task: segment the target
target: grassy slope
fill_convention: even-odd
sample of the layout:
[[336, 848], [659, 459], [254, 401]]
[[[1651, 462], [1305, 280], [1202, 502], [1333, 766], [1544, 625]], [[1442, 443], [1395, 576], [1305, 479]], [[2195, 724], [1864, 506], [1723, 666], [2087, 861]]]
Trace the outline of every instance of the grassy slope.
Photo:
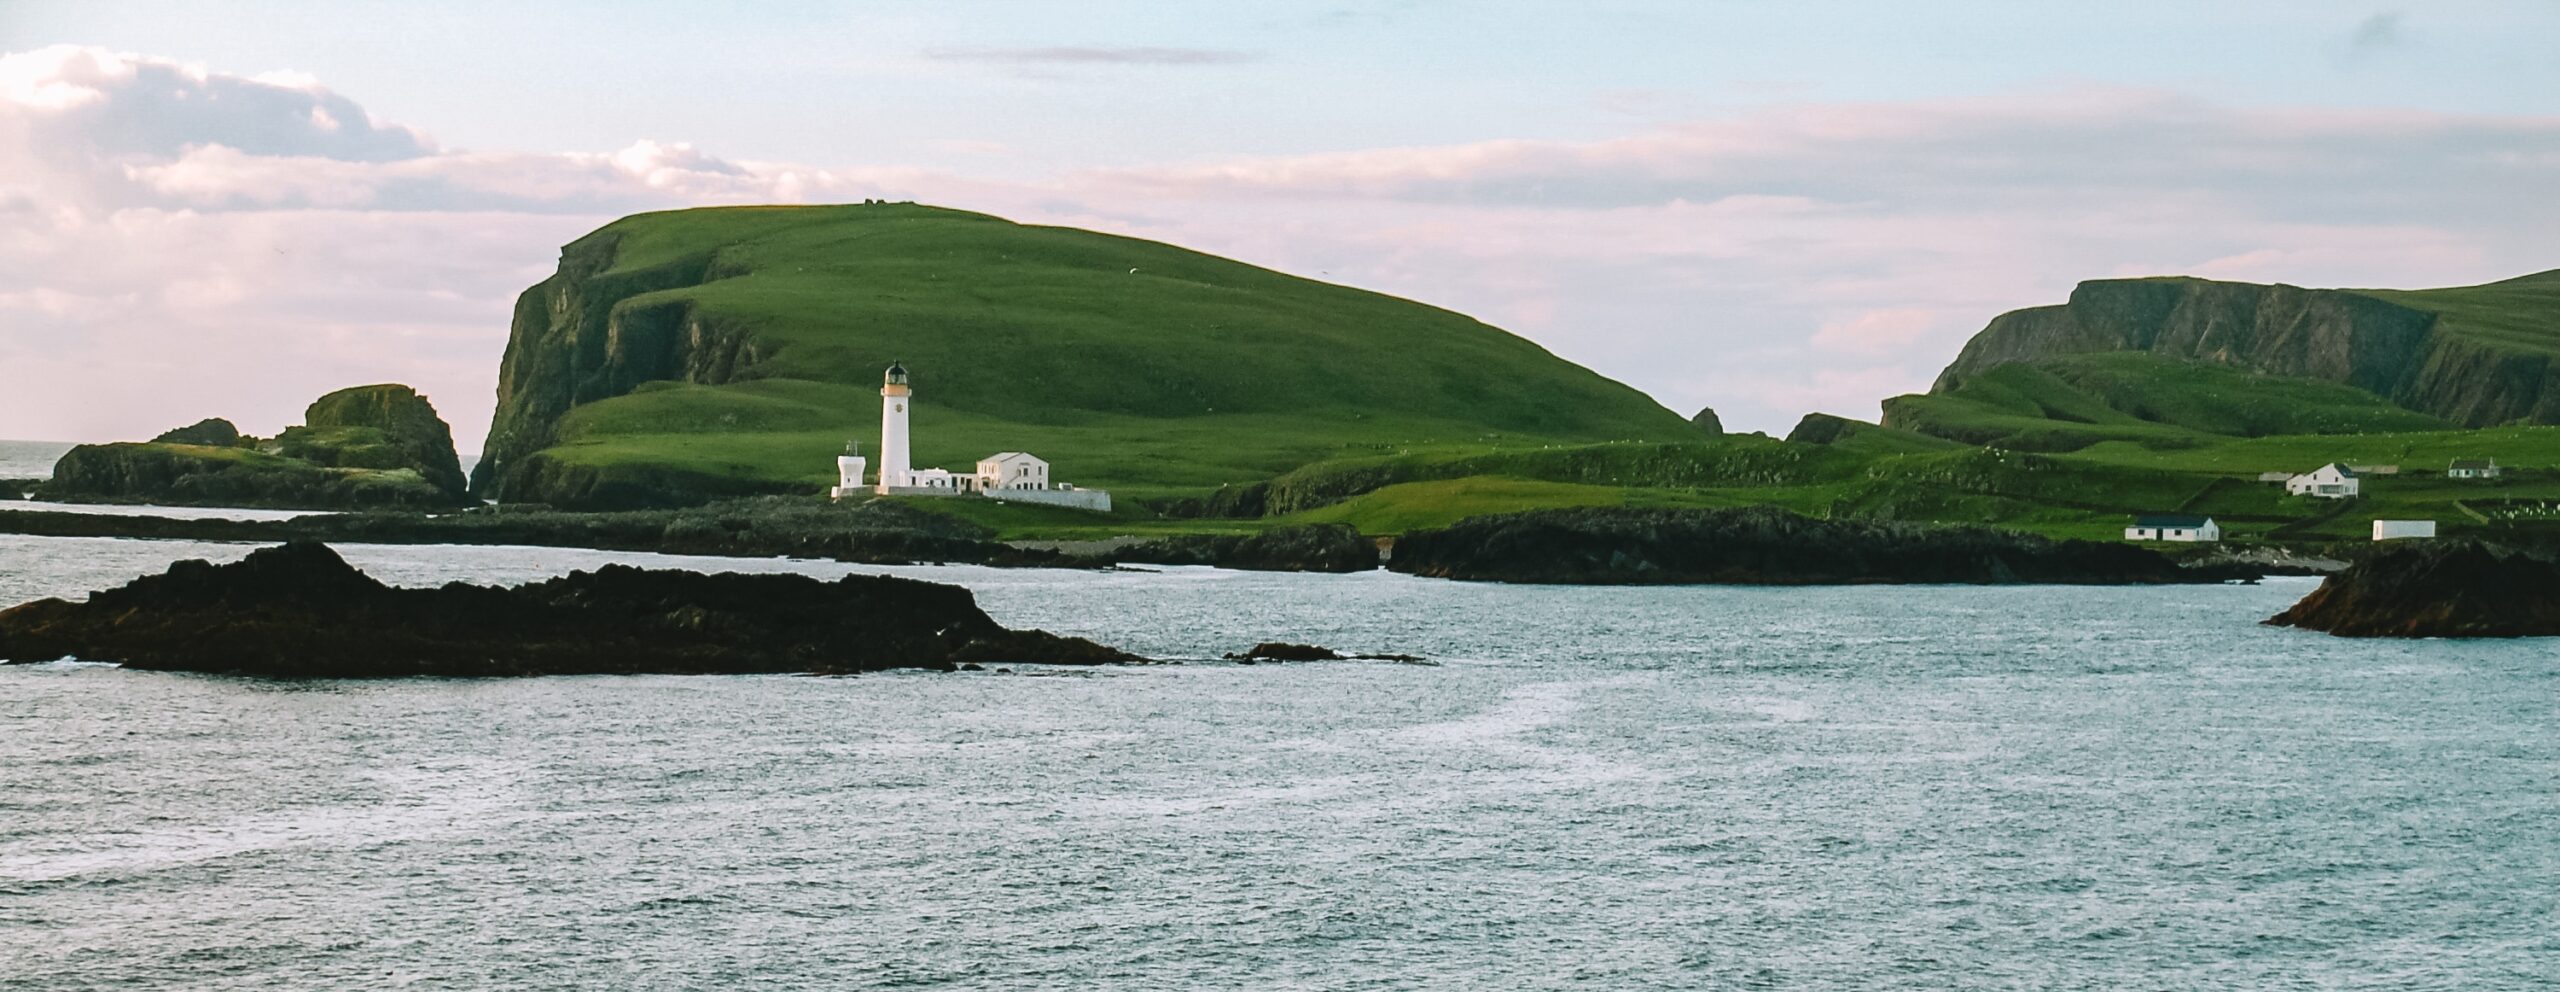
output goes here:
[[2227, 436], [2318, 435], [2443, 429], [2449, 425], [2436, 418], [2404, 409], [2353, 387], [2313, 380], [2255, 375], [2241, 370], [2133, 351], [2067, 356], [1996, 366], [1949, 393], [1897, 397], [1887, 403], [1895, 425], [1943, 437], [2024, 450], [2069, 451], [2106, 441], [2128, 441], [2160, 447], [2188, 446]]
[[959, 468], [994, 450], [1027, 449], [1052, 460], [1060, 479], [1143, 497], [1274, 476], [1300, 464], [1359, 452], [1692, 436], [1684, 420], [1637, 392], [1461, 315], [1386, 296], [1307, 280], [1161, 244], [913, 205], [712, 209], [628, 217], [597, 233], [620, 238], [615, 270], [640, 270], [715, 249], [720, 279], [638, 298], [625, 306], [682, 298], [706, 318], [751, 329], [762, 356], [753, 382], [649, 389], [573, 409], [552, 456], [593, 466], [662, 465], [708, 474], [820, 487], [832, 482], [832, 458], [848, 438], [877, 444], [879, 370], [895, 358], [914, 372], [916, 462]]
[[[2485, 528], [2470, 512], [2560, 500], [2560, 428], [2456, 431], [2352, 389], [2137, 356], [2091, 355], [1999, 376], [1921, 412], [2058, 455], [1987, 452], [1897, 431], [1866, 431], [1825, 447], [1743, 438], [1694, 441], [1668, 412], [1515, 341], [1452, 314], [1240, 266], [1158, 245], [911, 208], [839, 208], [883, 211], [856, 226], [826, 212], [696, 211], [627, 221], [621, 265], [653, 266], [706, 242], [731, 243], [722, 260], [751, 274], [677, 292], [779, 344], [764, 380], [717, 387], [666, 385], [572, 413], [570, 457], [664, 463], [707, 472], [827, 485], [829, 456], [847, 435], [868, 441], [876, 431], [876, 367], [892, 356], [916, 368], [918, 461], [956, 466], [997, 448], [1027, 447], [1056, 459], [1062, 477], [1141, 495], [1187, 492], [1281, 476], [1320, 489], [1339, 476], [1366, 479], [1367, 490], [1343, 500], [1257, 520], [1161, 520], [1127, 507], [1110, 517], [973, 501], [917, 501], [1019, 537], [1090, 537], [1340, 521], [1388, 535], [1481, 513], [1554, 506], [1773, 504], [1812, 514], [1999, 524], [2061, 536], [2114, 539], [2130, 513], [2183, 509], [2217, 515], [2236, 537], [2358, 539], [2375, 516], [2437, 518], [2450, 533]], [[2554, 335], [2528, 314], [2560, 311], [2560, 272], [2468, 289], [2370, 292], [2443, 312], [2448, 330], [2547, 350]], [[2408, 475], [2368, 479], [2367, 497], [2342, 512], [2253, 481], [2261, 470], [2301, 471], [2330, 460], [2405, 465]], [[1015, 391], [971, 356], [996, 349], [1043, 370], [1040, 392]], [[2517, 470], [2501, 484], [2451, 483], [2439, 475], [2451, 457], [2494, 457]], [[1566, 393], [1602, 398], [1564, 410], [1534, 401], [1537, 390], [1492, 387], [1564, 375]], [[1436, 366], [1408, 339], [1460, 358]], [[1574, 445], [1605, 437], [1673, 443]]]
[[2354, 292], [2438, 313], [2440, 331], [2513, 350], [2547, 354], [2560, 353], [2560, 269], [2477, 286], [2419, 290], [2358, 290]]

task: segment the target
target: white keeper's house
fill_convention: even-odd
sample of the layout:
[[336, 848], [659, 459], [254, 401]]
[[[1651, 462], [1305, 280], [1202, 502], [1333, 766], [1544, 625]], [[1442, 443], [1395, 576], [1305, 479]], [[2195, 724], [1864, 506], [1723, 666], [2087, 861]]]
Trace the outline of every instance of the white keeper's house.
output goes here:
[[1109, 492], [1053, 483], [1049, 462], [1021, 451], [1001, 452], [978, 461], [974, 474], [957, 474], [941, 468], [914, 469], [910, 464], [909, 420], [914, 397], [909, 374], [902, 363], [893, 363], [884, 374], [880, 459], [875, 485], [864, 486], [867, 464], [856, 443], [848, 443], [845, 454], [838, 458], [839, 482], [829, 494], [838, 500], [867, 490], [878, 495], [919, 496], [968, 496], [1108, 512], [1112, 506]]
[[2212, 543], [2221, 540], [2221, 529], [2211, 517], [2183, 515], [2158, 514], [2138, 516], [2133, 525], [2125, 528], [2125, 539], [2129, 541], [2158, 541]]
[[2357, 473], [2346, 465], [2333, 462], [2312, 471], [2291, 477], [2286, 483], [2288, 495], [2335, 499], [2351, 498], [2359, 495], [2361, 482]]

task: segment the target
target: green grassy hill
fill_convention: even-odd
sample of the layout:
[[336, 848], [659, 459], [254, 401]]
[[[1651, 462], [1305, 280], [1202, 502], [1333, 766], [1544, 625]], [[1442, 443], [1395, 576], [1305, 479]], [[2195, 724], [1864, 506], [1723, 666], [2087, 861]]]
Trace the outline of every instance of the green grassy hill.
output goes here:
[[1685, 420], [1638, 392], [1560, 359], [1527, 341], [1445, 309], [1296, 277], [1153, 242], [907, 204], [818, 207], [709, 208], [626, 217], [565, 247], [560, 272], [523, 295], [503, 371], [499, 409], [477, 487], [507, 500], [593, 505], [675, 502], [733, 493], [821, 490], [832, 481], [832, 459], [848, 439], [876, 445], [881, 368], [900, 360], [913, 372], [916, 462], [958, 468], [996, 450], [1025, 449], [1052, 460], [1058, 479], [1147, 498], [1266, 478], [1309, 462], [1352, 455], [1695, 436]]
[[1971, 377], [1949, 391], [1892, 398], [1884, 403], [1887, 426], [1969, 443], [2032, 451], [2070, 451], [2104, 441], [2127, 441], [2163, 447], [2192, 446], [2213, 437], [2348, 434], [2449, 428], [2442, 419], [2405, 409], [2355, 387], [2313, 379], [2262, 375], [2207, 363], [2130, 351], [2070, 355], [2000, 364]]
[[2365, 289], [2351, 291], [2438, 314], [2438, 331], [2449, 336], [2507, 350], [2560, 357], [2560, 269], [2476, 286], [2418, 290]]

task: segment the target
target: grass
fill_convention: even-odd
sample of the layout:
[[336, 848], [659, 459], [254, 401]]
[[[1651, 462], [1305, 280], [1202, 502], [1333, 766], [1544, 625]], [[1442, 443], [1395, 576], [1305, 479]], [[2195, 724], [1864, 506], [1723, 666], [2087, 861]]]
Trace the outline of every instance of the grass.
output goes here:
[[[561, 338], [564, 347], [618, 355], [643, 374], [561, 414], [544, 457], [601, 477], [622, 473], [707, 481], [721, 492], [822, 491], [847, 439], [876, 455], [880, 368], [897, 358], [913, 372], [916, 463], [958, 469], [995, 450], [1029, 450], [1053, 461], [1060, 481], [1113, 490], [1120, 509], [1109, 515], [963, 499], [901, 501], [1018, 539], [1249, 531], [1292, 523], [1344, 523], [1377, 535], [1443, 526], [1472, 515], [1546, 507], [1774, 505], [1816, 516], [1994, 524], [2058, 536], [2115, 540], [2132, 514], [2180, 510], [2215, 515], [2235, 539], [2360, 539], [2374, 516], [2436, 519], [2452, 535], [2560, 503], [2560, 428], [2460, 429], [2349, 386], [2136, 353], [2079, 354], [1994, 367], [1947, 394], [1888, 400], [1888, 426], [1854, 425], [1825, 445], [1703, 435], [1643, 395], [1460, 314], [1143, 241], [908, 204], [810, 208], [715, 208], [626, 217], [569, 247], [590, 285], [629, 288], [588, 301], [611, 318]], [[2512, 349], [2560, 350], [2560, 271], [2475, 288], [2359, 292], [2438, 312], [2445, 332]], [[2346, 507], [2286, 497], [2257, 473], [2304, 471], [2330, 460], [2403, 465], [2406, 475], [2367, 478], [2367, 497]], [[2461, 484], [2439, 478], [2447, 460], [2491, 456], [2516, 471], [2500, 484]], [[1191, 498], [1202, 513], [1250, 505], [1270, 512], [1245, 519], [1166, 517], [1141, 504]]]
[[2477, 286], [2419, 290], [2355, 290], [2359, 293], [2439, 314], [2439, 331], [2505, 349], [2545, 354], [2560, 353], [2560, 269]]
[[2191, 446], [2217, 438], [2420, 431], [2450, 427], [2440, 419], [2402, 408], [2354, 387], [2316, 380], [2259, 375], [2232, 368], [2135, 351], [2062, 356], [1999, 365], [1974, 376], [1948, 393], [1896, 397], [1886, 402], [1886, 423], [1933, 436], [2021, 450], [2068, 451], [2110, 441], [2164, 448]]
[[[911, 204], [705, 209], [626, 217], [569, 246], [567, 256], [611, 258], [586, 284], [652, 286], [651, 272], [703, 272], [683, 285], [589, 303], [612, 317], [557, 346], [621, 357], [624, 372], [657, 381], [578, 405], [558, 420], [550, 456], [597, 470], [712, 470], [790, 488], [826, 484], [845, 439], [876, 449], [881, 369], [898, 359], [913, 373], [916, 463], [960, 468], [995, 450], [1027, 450], [1051, 460], [1062, 481], [1138, 494], [1210, 489], [1353, 453], [1696, 437], [1687, 421], [1637, 392], [1471, 318], [1406, 300], [1305, 279], [1162, 244]], [[690, 367], [714, 348], [685, 342], [736, 342], [738, 360], [713, 372]], [[520, 323], [519, 342], [541, 336]]]

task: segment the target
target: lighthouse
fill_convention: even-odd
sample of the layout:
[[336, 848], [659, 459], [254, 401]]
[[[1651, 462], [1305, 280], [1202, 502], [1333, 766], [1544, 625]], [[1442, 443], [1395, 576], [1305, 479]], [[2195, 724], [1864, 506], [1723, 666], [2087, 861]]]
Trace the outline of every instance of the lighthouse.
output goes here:
[[878, 473], [879, 487], [884, 491], [913, 486], [909, 442], [909, 408], [911, 397], [908, 373], [900, 362], [893, 362], [884, 375], [881, 442]]

